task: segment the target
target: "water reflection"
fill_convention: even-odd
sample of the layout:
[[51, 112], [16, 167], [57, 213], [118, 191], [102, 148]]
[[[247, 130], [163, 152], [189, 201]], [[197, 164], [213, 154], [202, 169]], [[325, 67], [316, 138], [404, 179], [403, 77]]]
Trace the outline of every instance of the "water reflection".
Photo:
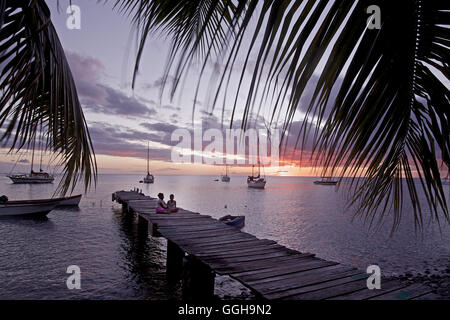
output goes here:
[[142, 295], [152, 299], [176, 299], [180, 297], [181, 292], [179, 283], [172, 284], [167, 281], [165, 270], [166, 246], [164, 240], [152, 237], [148, 235], [148, 231], [146, 227], [138, 223], [138, 219], [134, 215], [128, 214], [123, 214], [120, 209], [113, 209], [114, 213], [114, 219], [118, 226], [122, 241], [121, 246], [123, 257], [122, 261], [125, 261], [125, 266], [127, 273], [134, 283], [136, 288]]
[[0, 222], [4, 225], [10, 224], [11, 225], [17, 225], [23, 227], [35, 227], [41, 229], [50, 230], [55, 227], [54, 223], [46, 216], [35, 216], [37, 217], [29, 216], [4, 216], [0, 218]]

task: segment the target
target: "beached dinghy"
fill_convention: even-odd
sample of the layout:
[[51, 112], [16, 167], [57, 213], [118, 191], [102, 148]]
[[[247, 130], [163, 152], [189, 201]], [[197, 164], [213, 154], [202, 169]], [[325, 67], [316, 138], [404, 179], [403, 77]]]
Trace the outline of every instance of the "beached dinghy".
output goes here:
[[31, 200], [9, 201], [0, 204], [0, 217], [7, 216], [37, 216], [41, 217], [46, 215], [58, 205], [60, 201], [56, 199], [44, 201], [40, 200]]
[[237, 216], [227, 215], [220, 218], [219, 221], [221, 221], [230, 226], [241, 228], [245, 225], [245, 216]]

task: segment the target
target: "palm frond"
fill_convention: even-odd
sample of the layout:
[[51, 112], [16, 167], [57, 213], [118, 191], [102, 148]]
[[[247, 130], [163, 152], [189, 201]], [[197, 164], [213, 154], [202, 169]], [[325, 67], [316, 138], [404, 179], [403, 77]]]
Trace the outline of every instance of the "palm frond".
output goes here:
[[63, 175], [58, 190], [62, 193], [74, 188], [77, 181], [82, 180], [87, 188], [96, 177], [97, 169], [91, 141], [86, 123], [78, 97], [74, 81], [62, 47], [55, 30], [50, 20], [50, 11], [43, 0], [2, 0], [0, 6], [0, 90], [2, 94], [0, 101], [0, 126], [4, 131], [0, 140], [12, 150], [19, 150], [25, 147], [30, 147], [42, 125], [47, 141], [46, 148], [58, 155], [63, 166]]
[[[211, 56], [203, 48], [216, 47], [216, 59], [224, 59], [225, 66], [218, 82], [212, 108], [217, 104], [219, 95], [224, 92], [224, 105], [237, 55], [245, 55], [245, 58], [234, 99], [233, 118], [237, 117], [236, 113], [238, 97], [242, 90], [250, 56], [256, 56], [242, 117], [242, 127], [246, 127], [252, 113], [259, 113], [264, 105], [271, 104], [271, 120], [277, 124], [281, 118], [283, 131], [288, 131], [296, 113], [302, 109], [307, 113], [305, 119], [316, 119], [303, 122], [300, 140], [304, 146], [309, 133], [315, 133], [313, 154], [325, 171], [351, 177], [354, 192], [353, 203], [358, 203], [358, 213], [374, 218], [379, 207], [382, 218], [386, 212], [394, 212], [393, 231], [399, 225], [402, 210], [404, 183], [413, 207], [413, 215], [417, 228], [423, 224], [423, 204], [418, 195], [418, 187], [424, 191], [432, 218], [442, 217], [450, 223], [448, 208], [439, 173], [439, 158], [447, 169], [450, 165], [449, 110], [449, 91], [444, 82], [449, 80], [449, 35], [450, 15], [448, 3], [440, 0], [429, 1], [351, 0], [334, 1], [324, 0], [288, 0], [241, 1], [232, 9], [214, 11], [214, 18], [204, 24], [206, 30], [221, 30], [216, 34], [205, 36], [206, 32], [198, 32], [192, 17], [205, 4], [219, 7], [216, 1], [178, 1], [171, 6], [170, 1], [116, 1], [134, 13], [135, 21], [142, 25], [140, 54], [149, 33], [163, 28], [172, 39], [172, 50], [168, 61], [166, 75], [176, 60], [175, 74], [179, 78], [188, 72], [186, 68], [194, 57], [207, 61]], [[381, 29], [367, 29], [367, 7], [377, 5], [381, 10]], [[319, 75], [312, 98], [306, 107], [299, 104], [314, 74]], [[336, 99], [331, 96], [332, 89], [339, 89]], [[413, 171], [418, 177], [419, 185], [413, 177]], [[247, 46], [243, 45], [244, 38], [249, 40]], [[252, 18], [256, 23], [249, 28]]]

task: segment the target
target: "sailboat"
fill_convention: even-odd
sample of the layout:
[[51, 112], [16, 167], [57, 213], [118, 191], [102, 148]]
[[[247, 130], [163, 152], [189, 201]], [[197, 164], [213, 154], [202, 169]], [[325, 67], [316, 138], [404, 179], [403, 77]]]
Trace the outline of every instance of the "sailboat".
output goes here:
[[147, 161], [147, 175], [144, 177], [143, 182], [144, 183], [154, 183], [154, 177], [149, 171], [149, 152], [150, 154], [149, 147], [149, 142], [148, 144]]
[[39, 172], [35, 172], [33, 169], [34, 165], [35, 143], [34, 141], [33, 145], [32, 156], [31, 166], [31, 170], [29, 174], [11, 174], [7, 176], [13, 181], [11, 182], [18, 184], [35, 184], [51, 183], [55, 180], [53, 176], [43, 171], [42, 166], [42, 162], [43, 152], [41, 147], [41, 156], [40, 163]]
[[226, 164], [226, 171], [225, 175], [222, 176], [221, 179], [222, 182], [230, 182], [230, 177], [228, 175], [228, 167]]
[[[252, 165], [252, 175], [247, 177], [247, 184], [249, 188], [261, 189], [265, 189], [266, 181], [265, 177], [261, 177], [260, 172], [260, 162], [259, 147], [258, 149], [257, 157], [258, 167], [258, 174], [256, 177], [254, 174], [254, 165]], [[258, 138], [258, 147], [259, 145], [259, 136]]]

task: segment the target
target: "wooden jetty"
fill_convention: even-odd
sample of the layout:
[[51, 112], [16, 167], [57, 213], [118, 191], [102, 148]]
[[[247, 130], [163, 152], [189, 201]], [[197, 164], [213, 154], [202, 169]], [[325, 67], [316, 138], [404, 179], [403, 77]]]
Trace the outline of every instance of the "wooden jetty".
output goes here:
[[433, 293], [430, 287], [419, 284], [410, 284], [395, 280], [381, 279], [381, 289], [369, 290], [367, 286], [368, 274], [361, 270], [318, 258], [313, 253], [304, 253], [284, 247], [271, 240], [261, 239], [223, 223], [209, 216], [181, 209], [177, 213], [155, 214], [156, 200], [137, 191], [117, 191], [112, 196], [112, 200], [122, 204], [124, 212], [138, 215], [139, 222], [154, 236], [167, 238], [167, 254], [166, 271], [169, 279], [183, 281], [182, 291], [184, 299], [204, 299], [213, 297], [215, 274], [227, 275], [241, 283], [252, 291], [257, 298], [270, 299], [304, 300], [337, 299], [355, 300], [368, 299], [404, 300], [415, 299], [434, 299], [439, 297]]

